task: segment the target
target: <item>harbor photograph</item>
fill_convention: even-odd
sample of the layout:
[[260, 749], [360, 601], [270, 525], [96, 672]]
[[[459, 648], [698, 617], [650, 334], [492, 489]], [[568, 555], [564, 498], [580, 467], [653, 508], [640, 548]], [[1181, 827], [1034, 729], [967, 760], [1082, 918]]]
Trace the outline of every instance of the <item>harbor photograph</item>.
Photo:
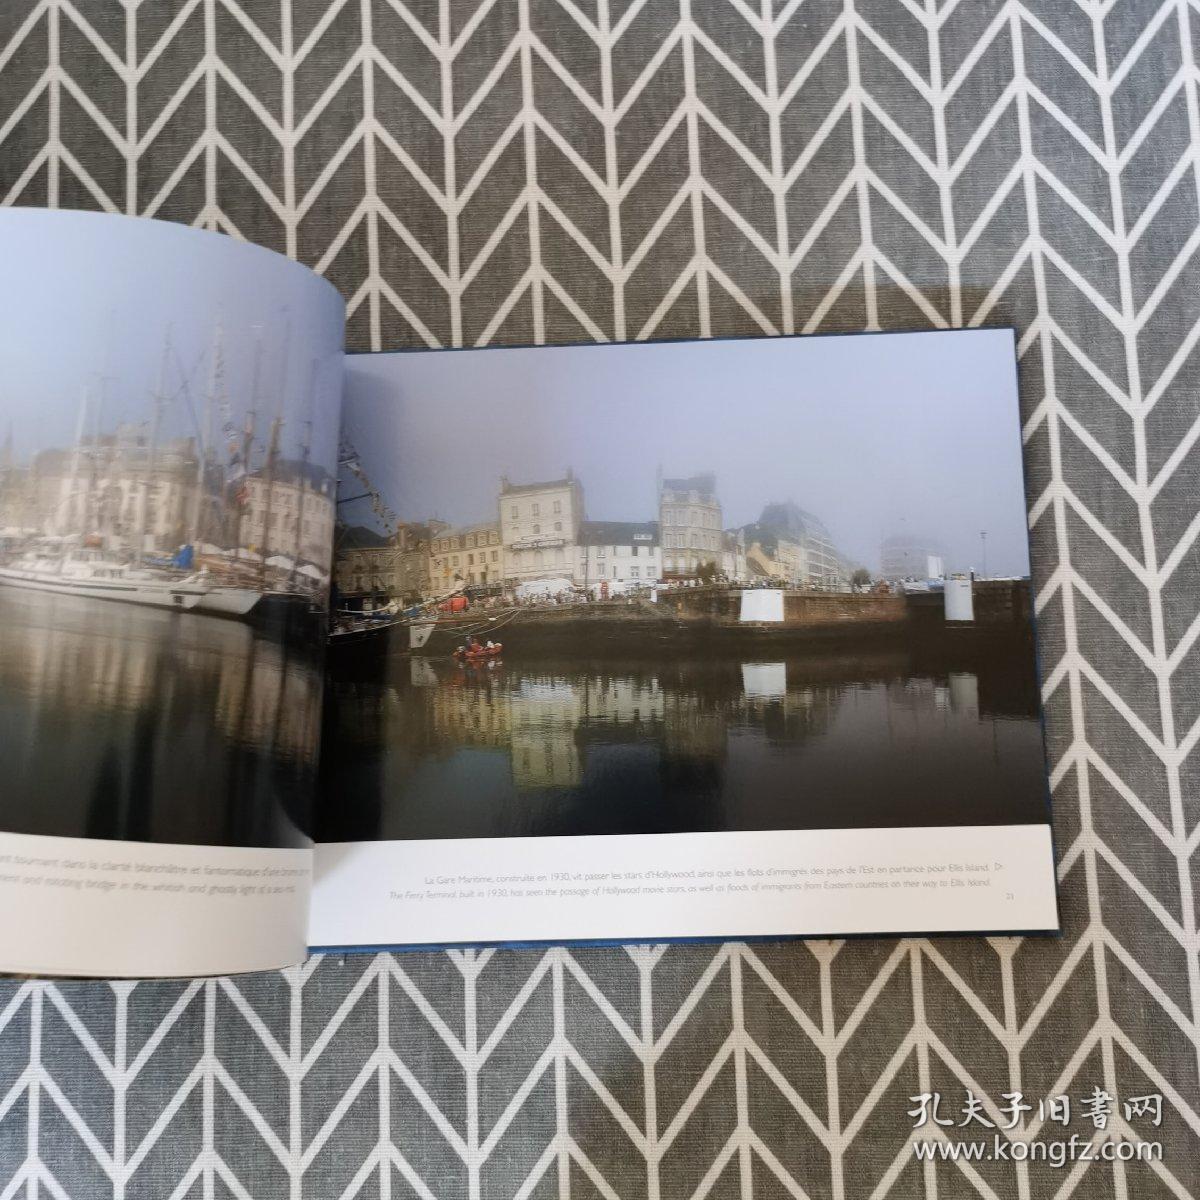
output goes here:
[[1047, 801], [1012, 333], [991, 331], [383, 355], [347, 360], [317, 838], [332, 841], [1044, 822]]
[[[14, 830], [147, 841], [260, 845], [304, 843], [314, 781], [334, 523], [341, 368], [341, 301], [330, 287], [269, 253], [152, 222], [126, 222], [95, 214], [47, 214], [14, 210], [0, 219], [0, 251], [7, 267], [0, 312], [0, 747], [17, 800]], [[54, 238], [37, 236], [47, 219], [54, 220]]]

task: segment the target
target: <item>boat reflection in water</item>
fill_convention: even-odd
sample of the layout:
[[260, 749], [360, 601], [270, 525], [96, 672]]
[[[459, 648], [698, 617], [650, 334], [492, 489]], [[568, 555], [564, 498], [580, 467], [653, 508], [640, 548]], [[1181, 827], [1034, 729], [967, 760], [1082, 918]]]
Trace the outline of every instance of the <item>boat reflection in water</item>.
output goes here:
[[1042, 822], [1046, 812], [1044, 756], [1031, 647], [1002, 643], [947, 656], [943, 647], [928, 653], [913, 647], [856, 653], [803, 652], [770, 660], [733, 653], [593, 659], [525, 656], [475, 668], [431, 659], [395, 659], [387, 680], [334, 680], [327, 688], [317, 837], [321, 840], [639, 833], [691, 830], [870, 827]]
[[0, 757], [4, 770], [5, 827], [16, 832], [200, 844], [283, 846], [302, 844], [309, 826], [320, 717], [321, 674], [314, 656], [273, 633], [216, 617], [0, 588]]

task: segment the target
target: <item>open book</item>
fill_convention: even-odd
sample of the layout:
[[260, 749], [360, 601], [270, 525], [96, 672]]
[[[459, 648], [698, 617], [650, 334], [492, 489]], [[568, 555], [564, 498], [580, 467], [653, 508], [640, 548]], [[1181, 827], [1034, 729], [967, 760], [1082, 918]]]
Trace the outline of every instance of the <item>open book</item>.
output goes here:
[[314, 948], [929, 932], [1051, 932], [1058, 923], [1035, 646], [1013, 332], [998, 330], [343, 356], [345, 305], [332, 285], [287, 259], [216, 234], [112, 215], [0, 210], [0, 971], [113, 976], [197, 975], [284, 966]]

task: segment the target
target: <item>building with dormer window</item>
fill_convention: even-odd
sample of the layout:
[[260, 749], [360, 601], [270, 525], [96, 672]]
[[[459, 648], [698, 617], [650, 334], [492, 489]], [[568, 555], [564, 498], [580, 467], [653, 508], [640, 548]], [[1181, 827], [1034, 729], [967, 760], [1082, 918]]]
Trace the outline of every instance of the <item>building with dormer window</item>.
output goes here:
[[659, 518], [663, 572], [665, 578], [695, 578], [705, 567], [715, 572], [720, 570], [723, 547], [722, 510], [717, 496], [715, 475], [710, 472], [682, 478], [659, 478]]
[[658, 582], [661, 577], [661, 561], [658, 526], [656, 522], [630, 522], [586, 521], [581, 523], [579, 535], [579, 564], [577, 578], [585, 586], [591, 588], [603, 582], [642, 586]]

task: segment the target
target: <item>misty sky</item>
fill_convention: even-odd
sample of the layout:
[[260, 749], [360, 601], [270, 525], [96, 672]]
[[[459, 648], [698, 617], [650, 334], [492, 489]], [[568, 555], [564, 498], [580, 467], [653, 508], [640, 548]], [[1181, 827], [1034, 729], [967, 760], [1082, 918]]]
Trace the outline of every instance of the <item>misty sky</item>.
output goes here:
[[[204, 419], [214, 329], [219, 320], [224, 330], [223, 355], [231, 421], [240, 430], [250, 400], [257, 325], [262, 331], [255, 465], [260, 462], [270, 423], [282, 406], [281, 450], [291, 458], [299, 455], [310, 410], [313, 422], [312, 460], [333, 473], [335, 467], [344, 307], [334, 288], [297, 264], [263, 249], [171, 224], [93, 214], [12, 208], [0, 210], [0, 443], [11, 433], [16, 460], [25, 463], [40, 449], [74, 445], [84, 386], [95, 396], [104, 377], [98, 427], [110, 433], [118, 423], [149, 424], [168, 325], [174, 350], [169, 363], [161, 438], [196, 435]], [[92, 403], [86, 433], [95, 432], [97, 409]]]
[[[714, 471], [726, 528], [754, 522], [767, 502], [792, 500], [823, 519], [844, 556], [878, 569], [880, 540], [891, 533], [936, 539], [945, 549], [948, 570], [980, 568], [980, 530], [987, 530], [987, 568], [992, 575], [1029, 573], [1013, 338], [1007, 329], [963, 332], [490, 350], [357, 356], [346, 359], [345, 427], [372, 480], [403, 520], [439, 517], [454, 524], [497, 519], [497, 477], [506, 473], [515, 483], [558, 478], [571, 466], [583, 483], [588, 519], [657, 520], [656, 468], [671, 476]], [[371, 524], [370, 509], [363, 503], [343, 509], [343, 519]]]

